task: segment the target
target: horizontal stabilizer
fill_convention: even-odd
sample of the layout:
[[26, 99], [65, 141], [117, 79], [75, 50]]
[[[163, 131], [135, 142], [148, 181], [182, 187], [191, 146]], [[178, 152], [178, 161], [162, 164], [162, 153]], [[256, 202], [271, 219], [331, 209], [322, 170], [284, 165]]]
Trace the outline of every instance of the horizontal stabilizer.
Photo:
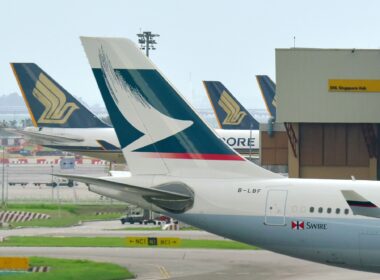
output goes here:
[[[89, 186], [90, 191], [140, 206], [144, 208], [156, 211], [164, 210], [173, 213], [182, 213], [191, 208], [194, 201], [194, 194], [185, 184], [177, 182], [163, 184], [151, 188], [138, 186], [117, 181], [119, 177], [107, 177], [97, 178], [78, 175], [60, 174], [52, 174], [55, 176], [64, 178], [84, 183]], [[152, 208], [152, 204], [157, 207]], [[124, 176], [123, 180], [127, 180]]]
[[52, 143], [50, 142], [58, 143], [79, 142], [85, 141], [84, 140], [84, 139], [80, 137], [71, 136], [53, 135], [40, 132], [35, 132], [17, 129], [11, 128], [0, 128], [3, 130], [10, 133], [20, 135], [26, 137], [32, 141], [37, 143], [40, 144], [47, 144], [47, 142]]
[[380, 208], [379, 208], [373, 203], [357, 193], [357, 192], [350, 190], [343, 190], [341, 191], [346, 201], [350, 207], [353, 212], [354, 215], [360, 215], [369, 217], [380, 218]]

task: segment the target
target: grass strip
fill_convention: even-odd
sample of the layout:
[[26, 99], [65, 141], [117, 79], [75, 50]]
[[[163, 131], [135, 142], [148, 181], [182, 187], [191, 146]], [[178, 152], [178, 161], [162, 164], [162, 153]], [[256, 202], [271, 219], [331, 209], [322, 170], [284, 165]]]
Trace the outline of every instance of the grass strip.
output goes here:
[[[128, 227], [115, 229], [111, 229], [111, 230], [118, 231], [161, 231], [162, 229], [160, 226], [156, 227], [141, 227], [137, 226], [135, 227], [132, 226]], [[180, 231], [198, 231], [201, 230], [195, 227], [180, 227]]]
[[[81, 221], [110, 220], [119, 218], [125, 210], [125, 205], [82, 205], [64, 204], [60, 205], [56, 204], [9, 204], [7, 210], [11, 211], [19, 211], [43, 213], [50, 215], [51, 219], [41, 220], [36, 219], [31, 221], [12, 223], [14, 227], [20, 226], [29, 227], [63, 227], [76, 225]], [[97, 213], [102, 213], [101, 215], [97, 215]]]
[[107, 280], [130, 279], [134, 277], [127, 269], [115, 264], [109, 263], [102, 263], [85, 260], [60, 259], [39, 257], [30, 257], [30, 266], [46, 266], [50, 267], [50, 271], [45, 273], [21, 273], [5, 275], [0, 275], [1, 280], [65, 280], [80, 279], [103, 280]]
[[[119, 237], [20, 237], [8, 237], [4, 242], [0, 243], [0, 247], [127, 247], [125, 238]], [[201, 249], [229, 249], [250, 250], [254, 250], [259, 248], [238, 242], [229, 240], [200, 240], [182, 239], [179, 247], [171, 247], [174, 248]], [[149, 248], [155, 248], [150, 246]]]

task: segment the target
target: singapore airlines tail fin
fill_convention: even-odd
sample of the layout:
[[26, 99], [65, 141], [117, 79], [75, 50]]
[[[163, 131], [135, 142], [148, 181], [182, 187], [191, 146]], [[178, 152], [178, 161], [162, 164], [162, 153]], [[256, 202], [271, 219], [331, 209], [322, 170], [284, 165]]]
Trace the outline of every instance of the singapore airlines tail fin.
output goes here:
[[256, 78], [260, 88], [263, 97], [267, 108], [268, 113], [272, 116], [270, 117], [276, 118], [276, 87], [275, 83], [271, 80], [269, 76], [265, 75], [256, 75]]
[[131, 40], [119, 38], [103, 38], [81, 37], [82, 42], [94, 75], [96, 79], [132, 175], [165, 175], [195, 178], [231, 178], [244, 177], [275, 178], [279, 176], [248, 162], [225, 144], [208, 126], [159, 71], [156, 67], [138, 48]]
[[221, 82], [217, 81], [203, 81], [203, 83], [212, 106], [218, 123], [220, 128], [225, 129], [253, 130], [259, 130], [259, 123], [239, 102], [225, 86]]
[[33, 63], [10, 63], [28, 109], [34, 126], [39, 127], [74, 128], [100, 128], [109, 127], [61, 86], [37, 65]]

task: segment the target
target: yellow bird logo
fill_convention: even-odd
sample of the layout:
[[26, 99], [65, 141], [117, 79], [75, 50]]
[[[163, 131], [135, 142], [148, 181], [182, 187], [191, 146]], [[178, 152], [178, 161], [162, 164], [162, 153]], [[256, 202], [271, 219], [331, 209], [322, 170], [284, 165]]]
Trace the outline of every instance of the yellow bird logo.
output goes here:
[[68, 119], [72, 114], [76, 110], [80, 108], [73, 102], [66, 102], [66, 97], [64, 93], [45, 75], [41, 73], [33, 91], [33, 95], [45, 108], [45, 109], [39, 118], [37, 123], [54, 124], [62, 124], [66, 123]]
[[234, 99], [225, 91], [224, 90], [218, 102], [218, 103], [226, 113], [227, 115], [223, 121], [223, 124], [230, 125], [239, 125], [242, 121], [246, 115], [246, 112], [242, 111], [241, 111], [240, 107]]
[[275, 107], [277, 107], [277, 95], [275, 95], [272, 101], [272, 105]]

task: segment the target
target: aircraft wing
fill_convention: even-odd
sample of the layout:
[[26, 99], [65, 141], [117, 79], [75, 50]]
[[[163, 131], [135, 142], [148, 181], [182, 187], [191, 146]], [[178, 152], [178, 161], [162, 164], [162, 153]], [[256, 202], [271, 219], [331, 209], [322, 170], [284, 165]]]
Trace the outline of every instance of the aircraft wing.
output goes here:
[[366, 199], [362, 196], [356, 192], [352, 190], [343, 190], [341, 191], [347, 203], [350, 207], [353, 212], [354, 215], [360, 215], [369, 217], [380, 218], [380, 208], [378, 207], [373, 203]]
[[84, 139], [80, 137], [69, 136], [59, 135], [55, 135], [43, 133], [28, 131], [23, 130], [19, 129], [7, 128], [1, 128], [7, 132], [15, 134], [21, 135], [30, 139], [33, 141], [38, 141], [40, 144], [41, 142], [44, 144], [47, 142], [65, 143], [70, 142], [80, 142], [84, 141]]
[[[89, 177], [80, 175], [58, 174], [54, 174], [52, 175], [84, 183], [88, 186], [90, 191], [140, 206], [147, 209], [151, 209], [157, 211], [157, 208], [174, 213], [181, 213], [191, 208], [194, 201], [194, 194], [186, 185], [176, 182], [160, 185], [150, 188], [125, 183], [117, 182], [114, 177], [108, 177], [111, 179]], [[152, 209], [152, 204], [157, 207]]]

